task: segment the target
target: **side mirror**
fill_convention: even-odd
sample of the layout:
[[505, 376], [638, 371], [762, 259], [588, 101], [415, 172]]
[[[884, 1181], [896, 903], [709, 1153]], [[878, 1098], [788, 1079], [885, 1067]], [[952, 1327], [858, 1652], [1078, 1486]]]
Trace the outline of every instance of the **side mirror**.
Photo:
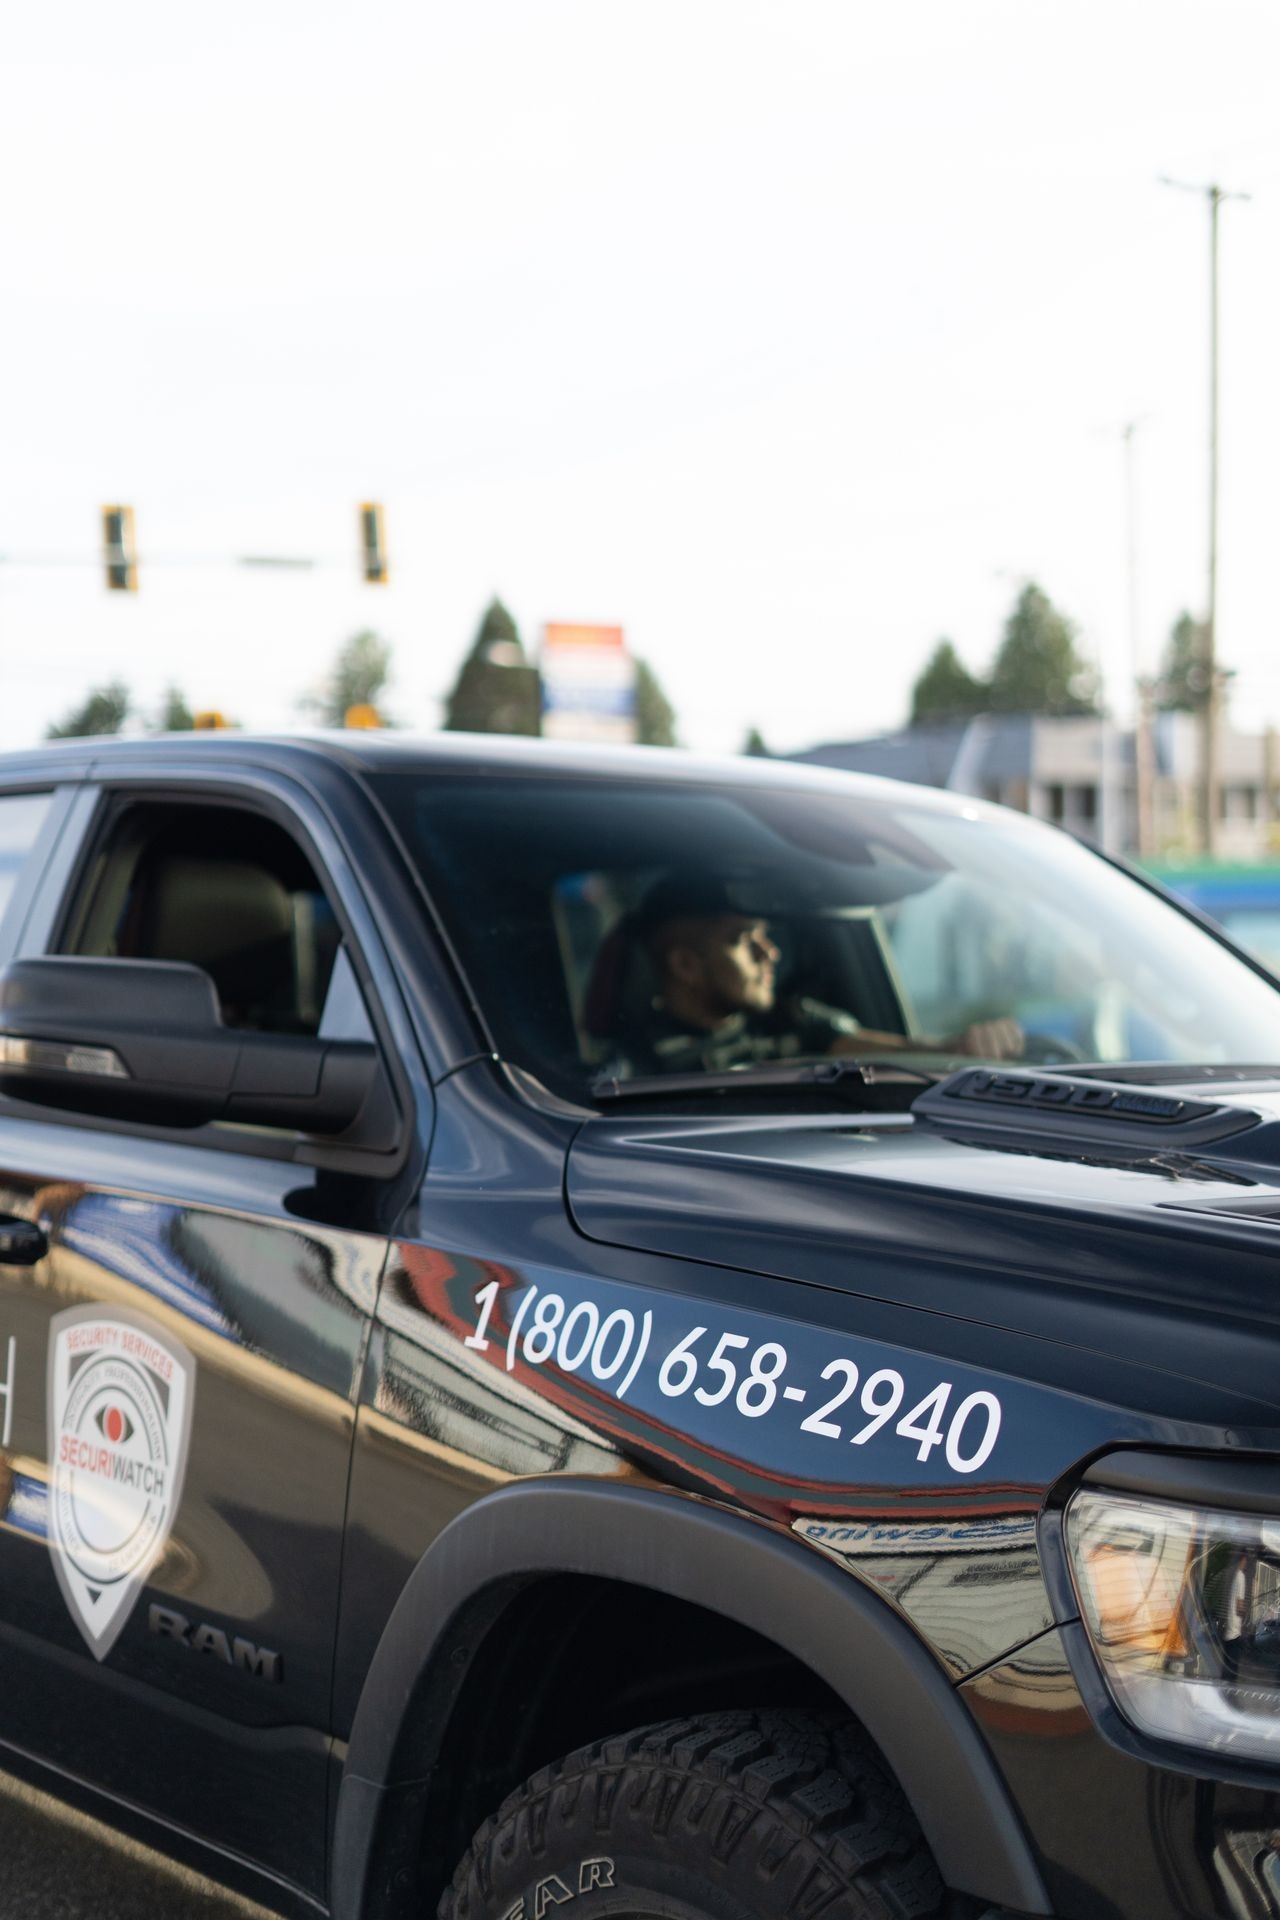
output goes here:
[[223, 1120], [290, 1128], [327, 1136], [343, 1134], [356, 1122], [381, 1077], [374, 1045], [227, 1029], [222, 1023], [213, 979], [196, 966], [165, 962], [56, 956], [17, 960], [0, 972], [0, 1090], [19, 1099], [84, 1113], [185, 1127]]

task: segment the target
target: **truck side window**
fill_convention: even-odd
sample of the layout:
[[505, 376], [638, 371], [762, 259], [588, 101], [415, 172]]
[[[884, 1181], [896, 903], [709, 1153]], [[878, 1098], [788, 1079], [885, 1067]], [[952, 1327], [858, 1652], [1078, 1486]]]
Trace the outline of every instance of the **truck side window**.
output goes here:
[[225, 1025], [262, 1031], [313, 1035], [318, 1031], [341, 938], [339, 925], [307, 857], [283, 829], [265, 817], [220, 806], [136, 804], [121, 814], [94, 860], [79, 910], [73, 917], [62, 951], [75, 954], [184, 962], [198, 966], [213, 977]]
[[375, 1034], [346, 945], [338, 947], [318, 1030], [318, 1037], [325, 1040], [355, 1041], [373, 1043]]

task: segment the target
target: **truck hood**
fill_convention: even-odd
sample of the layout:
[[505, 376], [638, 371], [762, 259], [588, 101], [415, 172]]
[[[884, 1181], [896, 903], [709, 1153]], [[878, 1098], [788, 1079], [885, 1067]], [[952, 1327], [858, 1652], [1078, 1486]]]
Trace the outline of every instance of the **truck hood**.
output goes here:
[[1280, 1086], [1209, 1089], [1197, 1083], [1193, 1096], [1225, 1116], [1225, 1135], [1186, 1152], [1173, 1139], [1126, 1149], [1104, 1131], [1095, 1142], [1054, 1138], [1054, 1121], [992, 1127], [985, 1112], [895, 1116], [836, 1115], [703, 1119], [612, 1112], [586, 1122], [569, 1150], [567, 1202], [578, 1231], [598, 1241], [792, 1280], [1060, 1342], [1206, 1380], [1280, 1405]]

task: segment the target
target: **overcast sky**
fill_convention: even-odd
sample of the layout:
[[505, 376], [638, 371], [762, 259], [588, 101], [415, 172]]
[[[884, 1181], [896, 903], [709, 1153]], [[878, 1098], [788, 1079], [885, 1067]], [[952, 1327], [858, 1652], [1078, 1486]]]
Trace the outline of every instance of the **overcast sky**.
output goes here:
[[[32, 741], [94, 682], [119, 675], [154, 706], [167, 682], [255, 727], [297, 724], [296, 701], [353, 631], [372, 625], [394, 645], [393, 712], [430, 725], [489, 596], [501, 594], [530, 642], [547, 619], [617, 622], [665, 683], [689, 745], [733, 749], [753, 723], [781, 750], [884, 730], [903, 718], [910, 682], [942, 634], [982, 670], [1022, 579], [1033, 576], [1076, 621], [1122, 707], [1129, 669], [1121, 426], [1135, 418], [1141, 642], [1150, 666], [1179, 608], [1203, 609], [1206, 576], [1208, 216], [1204, 200], [1158, 185], [1161, 173], [1253, 192], [1222, 211], [1222, 485], [1219, 650], [1238, 673], [1233, 710], [1246, 725], [1280, 720], [1277, 445], [1280, 440], [1280, 11], [1271, 0], [771, 0], [226, 1], [200, 10], [161, 0], [63, 0], [9, 12], [0, 80], [0, 269], [6, 346], [0, 424], [0, 746]], [[109, 500], [135, 505], [144, 570], [136, 598], [103, 590], [97, 512]], [[358, 584], [355, 507], [365, 497], [386, 502], [392, 586]], [[239, 553], [305, 553], [325, 562], [311, 575], [237, 570]]]

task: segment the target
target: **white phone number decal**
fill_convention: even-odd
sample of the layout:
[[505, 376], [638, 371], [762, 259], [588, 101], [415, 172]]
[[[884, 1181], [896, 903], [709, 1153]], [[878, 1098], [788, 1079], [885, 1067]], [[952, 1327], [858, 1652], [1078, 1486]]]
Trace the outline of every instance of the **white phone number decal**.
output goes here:
[[[892, 1433], [917, 1445], [916, 1458], [923, 1463], [941, 1445], [948, 1465], [957, 1474], [976, 1473], [989, 1459], [999, 1435], [1002, 1413], [999, 1397], [986, 1390], [972, 1392], [950, 1409], [953, 1383], [942, 1380], [897, 1419], [907, 1394], [905, 1379], [895, 1368], [879, 1367], [863, 1379], [856, 1361], [842, 1357], [831, 1360], [820, 1373], [822, 1383], [839, 1383], [822, 1403], [799, 1422], [799, 1430], [838, 1442], [846, 1437], [845, 1424], [832, 1416], [850, 1407], [850, 1444], [863, 1446], [894, 1421]], [[620, 1307], [603, 1316], [594, 1302], [583, 1300], [570, 1309], [561, 1295], [534, 1287], [523, 1293], [506, 1340], [506, 1368], [512, 1372], [518, 1357], [533, 1366], [552, 1363], [569, 1376], [585, 1371], [624, 1399], [647, 1355], [653, 1335], [653, 1310], [645, 1310], [638, 1322], [632, 1311]], [[709, 1328], [696, 1325], [665, 1353], [659, 1365], [657, 1383], [662, 1395], [676, 1401], [688, 1393], [705, 1408], [730, 1404], [746, 1419], [763, 1418], [783, 1402], [806, 1403], [810, 1389], [786, 1380], [788, 1349], [776, 1340], [753, 1344], [745, 1335], [722, 1331], [708, 1350]], [[492, 1346], [486, 1331], [500, 1288], [494, 1280], [476, 1293], [477, 1323], [464, 1345], [483, 1352]]]

